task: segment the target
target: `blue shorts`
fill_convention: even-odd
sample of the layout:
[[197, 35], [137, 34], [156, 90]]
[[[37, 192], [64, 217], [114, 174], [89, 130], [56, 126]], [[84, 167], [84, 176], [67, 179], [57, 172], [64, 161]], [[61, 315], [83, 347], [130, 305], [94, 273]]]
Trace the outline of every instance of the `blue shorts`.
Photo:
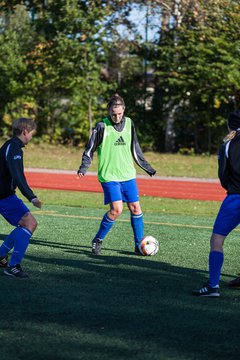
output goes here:
[[230, 194], [232, 195], [227, 195], [227, 196], [224, 200], [220, 208], [218, 215], [217, 215], [213, 229], [213, 233], [218, 234], [223, 236], [227, 236], [230, 232], [240, 224], [240, 194]]
[[104, 197], [104, 204], [106, 205], [113, 202], [122, 200], [123, 202], [130, 203], [139, 201], [139, 197], [137, 184], [136, 179], [131, 179], [131, 180], [120, 182], [113, 181], [109, 182], [105, 182], [101, 183], [102, 189], [103, 187]]
[[14, 226], [18, 226], [18, 224], [21, 219], [25, 214], [29, 212], [29, 210], [22, 200], [20, 199], [15, 195], [12, 195], [8, 197], [3, 199], [0, 199], [0, 213], [10, 224]]

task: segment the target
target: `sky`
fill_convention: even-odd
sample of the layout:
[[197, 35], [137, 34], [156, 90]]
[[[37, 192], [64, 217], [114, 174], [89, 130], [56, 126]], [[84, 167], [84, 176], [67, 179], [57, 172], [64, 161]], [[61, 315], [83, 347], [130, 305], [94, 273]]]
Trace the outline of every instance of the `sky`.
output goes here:
[[[136, 28], [141, 36], [142, 36], [144, 41], [146, 40], [146, 34], [147, 12], [147, 7], [145, 6], [140, 9], [139, 7], [135, 7], [131, 12], [129, 18], [136, 26]], [[160, 18], [160, 14], [158, 14], [154, 16], [153, 15], [149, 15], [148, 22], [147, 41], [154, 41], [158, 36], [158, 32], [159, 28], [160, 27], [155, 24], [159, 24]], [[120, 32], [122, 33], [123, 37], [127, 37], [131, 39], [131, 35], [127, 29], [123, 26], [119, 26]]]

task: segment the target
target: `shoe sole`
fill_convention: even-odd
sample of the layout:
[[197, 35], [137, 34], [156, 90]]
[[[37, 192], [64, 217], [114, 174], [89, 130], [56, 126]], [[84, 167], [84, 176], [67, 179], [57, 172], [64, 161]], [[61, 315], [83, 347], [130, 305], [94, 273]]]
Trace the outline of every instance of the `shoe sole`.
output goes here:
[[7, 276], [16, 278], [16, 276], [12, 274], [10, 274], [4, 271], [4, 275]]
[[197, 297], [220, 297], [220, 294], [219, 293], [215, 294], [217, 293], [213, 294], [197, 294], [193, 293], [193, 295], [195, 295]]
[[4, 271], [4, 275], [7, 276], [20, 279], [25, 279], [29, 278], [28, 274], [27, 276], [20, 277], [22, 276], [16, 276], [7, 272], [8, 271]]

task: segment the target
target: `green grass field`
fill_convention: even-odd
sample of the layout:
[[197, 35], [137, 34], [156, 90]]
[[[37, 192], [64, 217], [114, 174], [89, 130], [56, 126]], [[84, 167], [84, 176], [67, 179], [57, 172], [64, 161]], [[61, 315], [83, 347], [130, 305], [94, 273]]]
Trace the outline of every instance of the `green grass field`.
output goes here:
[[[178, 154], [165, 154], [153, 152], [148, 152], [144, 154], [146, 158], [157, 171], [157, 175], [162, 176], [175, 176], [209, 178], [217, 178], [217, 158], [215, 155], [207, 156], [199, 155], [189, 156]], [[82, 148], [45, 144], [47, 143], [41, 143], [37, 145], [33, 143], [29, 143], [24, 150], [25, 167], [36, 167], [54, 169], [59, 169], [72, 170], [76, 171], [79, 167], [81, 161], [83, 150]], [[95, 155], [89, 171], [96, 171], [97, 167], [96, 156]], [[141, 169], [137, 167], [138, 174], [146, 174]]]
[[[207, 279], [209, 240], [211, 229], [219, 204], [218, 202], [206, 202], [152, 198], [141, 198], [145, 221], [145, 233], [155, 236], [160, 242], [160, 251], [155, 257], [142, 257], [133, 255], [133, 241], [128, 212], [126, 208], [106, 239], [101, 256], [97, 257], [92, 256], [90, 244], [105, 210], [102, 204], [102, 194], [37, 190], [37, 194], [45, 203], [41, 211], [30, 206], [38, 221], [39, 225], [25, 256], [23, 267], [30, 275], [30, 279], [21, 280], [0, 276], [1, 290], [1, 307], [0, 348], [1, 360], [13, 359], [18, 360], [81, 360], [121, 360], [125, 359], [148, 360], [175, 360], [238, 359], [240, 346], [239, 338], [240, 298], [240, 290], [229, 290], [225, 283], [239, 272], [239, 229], [235, 230], [228, 238], [225, 245], [225, 260], [221, 282], [221, 295], [220, 299], [198, 298], [192, 297], [191, 292], [194, 288], [201, 286]], [[12, 228], [1, 219], [1, 241]]]

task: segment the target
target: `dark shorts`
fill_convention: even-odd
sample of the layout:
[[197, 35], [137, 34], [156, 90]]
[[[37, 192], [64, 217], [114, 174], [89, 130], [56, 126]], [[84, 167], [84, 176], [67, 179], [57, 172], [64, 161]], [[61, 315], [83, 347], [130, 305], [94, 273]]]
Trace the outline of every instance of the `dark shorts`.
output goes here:
[[22, 200], [20, 199], [15, 195], [12, 195], [8, 197], [0, 200], [0, 213], [10, 224], [14, 226], [18, 226], [18, 224], [21, 219], [25, 214], [29, 212], [29, 210]]
[[114, 181], [101, 183], [102, 189], [103, 187], [104, 197], [104, 203], [105, 205], [113, 202], [122, 200], [123, 202], [130, 203], [139, 201], [139, 197], [137, 184], [136, 179], [132, 179], [127, 181], [119, 182]]
[[232, 195], [227, 195], [227, 196], [224, 200], [220, 208], [218, 215], [217, 215], [213, 229], [213, 233], [218, 234], [223, 236], [227, 236], [230, 232], [240, 224], [240, 194], [230, 194]]

